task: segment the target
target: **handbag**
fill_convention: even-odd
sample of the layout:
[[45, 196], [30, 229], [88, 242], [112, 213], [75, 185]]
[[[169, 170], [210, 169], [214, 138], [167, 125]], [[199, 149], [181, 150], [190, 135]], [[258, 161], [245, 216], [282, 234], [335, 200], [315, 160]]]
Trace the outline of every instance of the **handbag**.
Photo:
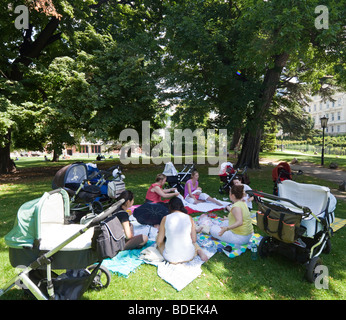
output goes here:
[[124, 249], [125, 245], [125, 233], [121, 223], [116, 215], [113, 215], [100, 223], [100, 225], [94, 228], [94, 234], [92, 240], [92, 247], [96, 252], [99, 259], [101, 260], [109, 258], [113, 258], [118, 252]]

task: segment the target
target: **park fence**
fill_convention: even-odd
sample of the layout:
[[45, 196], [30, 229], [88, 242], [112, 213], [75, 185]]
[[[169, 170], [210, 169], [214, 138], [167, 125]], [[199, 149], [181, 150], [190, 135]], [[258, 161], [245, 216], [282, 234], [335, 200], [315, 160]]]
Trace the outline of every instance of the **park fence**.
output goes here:
[[[321, 154], [322, 150], [322, 146], [305, 144], [284, 144], [283, 146], [283, 150], [291, 150], [308, 153]], [[328, 155], [346, 155], [346, 148], [336, 147], [326, 145], [325, 148], [325, 154]], [[278, 145], [279, 149], [281, 148], [280, 144], [279, 146]]]

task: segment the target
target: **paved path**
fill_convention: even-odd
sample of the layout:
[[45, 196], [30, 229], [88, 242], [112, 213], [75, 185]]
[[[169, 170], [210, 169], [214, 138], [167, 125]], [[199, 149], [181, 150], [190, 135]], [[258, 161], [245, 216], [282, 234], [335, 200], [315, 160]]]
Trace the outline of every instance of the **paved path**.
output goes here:
[[291, 169], [295, 171], [301, 170], [307, 175], [314, 176], [321, 179], [332, 182], [336, 184], [335, 189], [332, 190], [332, 192], [335, 197], [346, 201], [346, 191], [339, 191], [338, 188], [340, 184], [346, 181], [346, 171], [335, 169], [324, 168], [321, 166], [316, 165], [311, 163], [307, 163], [303, 162], [303, 163], [291, 165]]
[[[346, 201], [346, 191], [339, 191], [338, 188], [341, 183], [346, 180], [346, 171], [335, 169], [324, 168], [321, 166], [316, 165], [312, 163], [306, 162], [302, 162], [298, 164], [290, 164], [292, 170], [295, 171], [302, 170], [305, 176], [306, 175], [314, 176], [321, 179], [335, 183], [335, 188], [333, 188], [332, 193], [336, 198]], [[280, 162], [276, 162], [265, 160], [262, 161], [262, 163], [273, 163], [271, 164], [276, 165]]]

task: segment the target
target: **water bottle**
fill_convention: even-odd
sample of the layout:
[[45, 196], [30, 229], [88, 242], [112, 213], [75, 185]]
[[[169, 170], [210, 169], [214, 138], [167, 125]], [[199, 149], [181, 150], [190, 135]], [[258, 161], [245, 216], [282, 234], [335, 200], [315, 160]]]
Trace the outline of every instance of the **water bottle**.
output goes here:
[[251, 258], [253, 261], [257, 260], [258, 255], [257, 250], [257, 246], [254, 240], [253, 241], [251, 245]]

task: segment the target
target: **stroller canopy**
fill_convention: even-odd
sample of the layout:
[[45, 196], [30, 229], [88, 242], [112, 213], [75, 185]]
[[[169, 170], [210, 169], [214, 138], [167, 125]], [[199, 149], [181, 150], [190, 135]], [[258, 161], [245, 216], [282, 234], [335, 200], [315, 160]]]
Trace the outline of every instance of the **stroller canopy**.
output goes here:
[[172, 162], [168, 162], [167, 164], [166, 162], [165, 168], [163, 172], [164, 175], [169, 176], [177, 176], [178, 174], [178, 173], [175, 167]]
[[76, 190], [79, 186], [83, 180], [87, 179], [88, 175], [88, 169], [85, 163], [73, 163], [62, 168], [56, 173], [52, 183], [52, 189], [54, 189], [66, 187], [73, 189], [71, 190]]
[[69, 215], [69, 198], [67, 192], [61, 188], [48, 193], [44, 193], [42, 197], [25, 203], [19, 208], [13, 229], [5, 236], [5, 244], [12, 248], [16, 248], [33, 247], [35, 240], [41, 239], [41, 226], [40, 221], [44, 220], [44, 213], [48, 211], [51, 212], [59, 212], [60, 210], [64, 210], [65, 217]]
[[226, 176], [230, 173], [231, 174], [233, 174], [235, 171], [233, 167], [233, 164], [230, 162], [225, 162], [220, 165], [219, 176]]
[[291, 179], [291, 169], [290, 165], [286, 162], [280, 162], [272, 171], [272, 178], [275, 183], [279, 178], [280, 175], [280, 179], [284, 180], [289, 179]]

